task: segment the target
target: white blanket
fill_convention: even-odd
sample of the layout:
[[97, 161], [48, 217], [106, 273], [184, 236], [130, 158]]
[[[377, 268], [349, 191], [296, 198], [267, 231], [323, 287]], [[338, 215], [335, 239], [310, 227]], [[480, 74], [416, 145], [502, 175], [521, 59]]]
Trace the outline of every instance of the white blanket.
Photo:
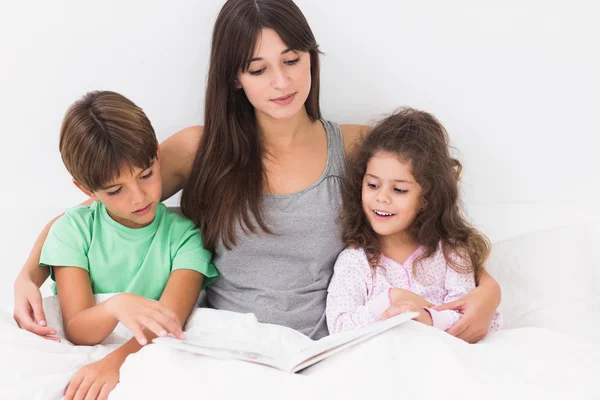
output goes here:
[[[596, 280], [599, 266], [597, 254], [592, 250], [600, 235], [590, 236], [590, 229], [577, 228], [534, 235], [495, 245], [490, 267], [492, 274], [502, 283], [506, 330], [491, 335], [477, 345], [469, 345], [439, 330], [411, 322], [321, 362], [299, 374], [293, 375], [250, 363], [213, 359], [153, 345], [148, 346], [128, 358], [121, 371], [121, 382], [111, 395], [111, 399], [163, 398], [276, 399], [361, 399], [384, 395], [412, 399], [447, 398], [475, 399], [566, 398], [589, 399], [600, 398], [600, 386], [596, 383], [600, 374], [600, 303], [596, 295], [600, 282]], [[0, 399], [59, 399], [73, 374], [85, 364], [99, 359], [131, 336], [120, 326], [104, 345], [92, 347], [80, 347], [49, 342], [17, 328], [8, 309], [0, 312], [0, 359], [3, 367], [0, 376]], [[60, 319], [56, 298], [46, 299], [45, 306], [49, 323], [55, 327]], [[188, 328], [204, 323], [197, 313], [188, 323]]]
[[[600, 388], [596, 383], [600, 370], [600, 343], [540, 328], [523, 328], [511, 329], [493, 334], [477, 345], [470, 345], [433, 328], [411, 322], [354, 348], [325, 360], [296, 376], [265, 367], [242, 362], [212, 359], [153, 345], [128, 358], [121, 371], [121, 382], [112, 394], [110, 399], [157, 398], [187, 398], [194, 394], [225, 399], [244, 398], [278, 399], [285, 398], [336, 398], [359, 399], [376, 394], [409, 396], [410, 399], [455, 398], [501, 399], [510, 397], [523, 398], [600, 398]], [[4, 311], [0, 322], [0, 358], [5, 366], [0, 377], [0, 399], [60, 399], [65, 386], [79, 368], [104, 356], [116, 344], [85, 347], [49, 342], [18, 329], [8, 314]], [[127, 335], [114, 335], [111, 341], [124, 341]], [[188, 325], [203, 324], [201, 319], [193, 317]], [[595, 327], [600, 331], [600, 320]]]

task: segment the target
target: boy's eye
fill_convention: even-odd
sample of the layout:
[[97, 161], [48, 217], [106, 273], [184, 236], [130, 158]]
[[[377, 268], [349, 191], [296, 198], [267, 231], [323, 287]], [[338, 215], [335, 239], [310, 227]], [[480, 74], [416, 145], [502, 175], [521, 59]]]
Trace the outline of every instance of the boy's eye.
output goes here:
[[403, 194], [408, 193], [408, 190], [396, 188], [394, 188], [394, 190], [396, 193]]
[[283, 64], [289, 65], [293, 65], [299, 62], [300, 61], [300, 57], [297, 58], [293, 60], [283, 62], [285, 63]]
[[146, 179], [150, 178], [153, 174], [153, 171], [148, 172], [145, 176], [144, 174], [141, 178], [142, 179]]
[[118, 189], [110, 192], [107, 192], [107, 195], [110, 196], [114, 196], [120, 193], [122, 189], [122, 187]]

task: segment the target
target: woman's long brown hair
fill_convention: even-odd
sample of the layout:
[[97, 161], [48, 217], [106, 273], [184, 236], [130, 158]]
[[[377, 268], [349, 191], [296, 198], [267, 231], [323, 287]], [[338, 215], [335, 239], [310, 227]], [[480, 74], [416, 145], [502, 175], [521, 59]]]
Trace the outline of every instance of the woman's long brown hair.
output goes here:
[[369, 160], [378, 153], [385, 153], [394, 155], [404, 162], [410, 162], [413, 176], [422, 188], [421, 199], [424, 208], [418, 213], [408, 230], [412, 238], [426, 249], [413, 265], [413, 275], [418, 276], [417, 269], [421, 261], [433, 255], [441, 241], [444, 257], [452, 268], [461, 273], [474, 272], [477, 281], [491, 250], [488, 239], [468, 223], [461, 210], [458, 184], [462, 167], [459, 161], [450, 155], [448, 134], [436, 118], [427, 113], [408, 108], [404, 108], [387, 117], [375, 126], [359, 147], [352, 160], [344, 186], [342, 216], [344, 240], [348, 246], [363, 248], [372, 268], [379, 266], [381, 254], [378, 237], [369, 224], [362, 207], [362, 193], [363, 179]]
[[309, 118], [316, 120], [321, 118], [319, 102], [319, 49], [312, 32], [305, 18], [297, 6], [290, 0], [228, 0], [222, 8], [213, 29], [210, 62], [205, 102], [205, 119], [204, 130], [189, 179], [183, 191], [181, 205], [183, 213], [200, 227], [206, 249], [213, 250], [220, 239], [228, 249], [236, 245], [236, 230], [238, 226], [247, 231], [255, 232], [257, 227], [270, 233], [262, 211], [262, 197], [265, 177], [262, 163], [263, 151], [258, 131], [254, 108], [248, 100], [243, 90], [236, 88], [235, 82], [240, 71], [246, 71], [252, 58], [256, 42], [263, 28], [272, 28], [290, 49], [310, 53], [312, 85], [305, 105]]

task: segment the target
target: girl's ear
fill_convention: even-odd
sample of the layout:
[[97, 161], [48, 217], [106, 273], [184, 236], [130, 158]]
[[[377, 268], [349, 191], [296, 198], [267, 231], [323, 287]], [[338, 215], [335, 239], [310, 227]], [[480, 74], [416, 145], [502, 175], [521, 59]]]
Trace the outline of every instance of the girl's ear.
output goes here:
[[89, 197], [96, 202], [98, 202], [99, 201], [96, 195], [91, 191], [80, 183], [73, 179], [73, 181], [74, 185], [78, 188], [85, 194]]
[[420, 212], [424, 211], [427, 207], [428, 204], [427, 201], [423, 198], [422, 197], [420, 203], [421, 205], [419, 209], [419, 213]]

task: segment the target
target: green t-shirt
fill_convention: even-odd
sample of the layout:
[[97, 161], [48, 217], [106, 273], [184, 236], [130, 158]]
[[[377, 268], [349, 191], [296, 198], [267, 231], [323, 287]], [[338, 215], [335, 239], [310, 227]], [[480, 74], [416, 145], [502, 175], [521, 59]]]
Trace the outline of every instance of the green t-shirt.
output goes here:
[[[114, 221], [108, 214], [102, 203], [97, 202], [89, 206], [78, 206], [70, 209], [53, 224], [41, 252], [40, 265], [45, 266], [78, 267], [89, 271], [93, 294], [124, 292], [134, 293], [158, 301], [173, 270], [186, 269], [197, 271], [204, 275], [203, 287], [215, 280], [219, 274], [211, 262], [211, 253], [204, 248], [200, 232], [191, 221], [177, 214], [170, 212], [162, 202], [158, 205], [155, 218], [150, 225], [137, 229], [128, 228]], [[54, 274], [51, 267], [51, 276], [54, 281]], [[53, 289], [56, 295], [55, 283]]]

